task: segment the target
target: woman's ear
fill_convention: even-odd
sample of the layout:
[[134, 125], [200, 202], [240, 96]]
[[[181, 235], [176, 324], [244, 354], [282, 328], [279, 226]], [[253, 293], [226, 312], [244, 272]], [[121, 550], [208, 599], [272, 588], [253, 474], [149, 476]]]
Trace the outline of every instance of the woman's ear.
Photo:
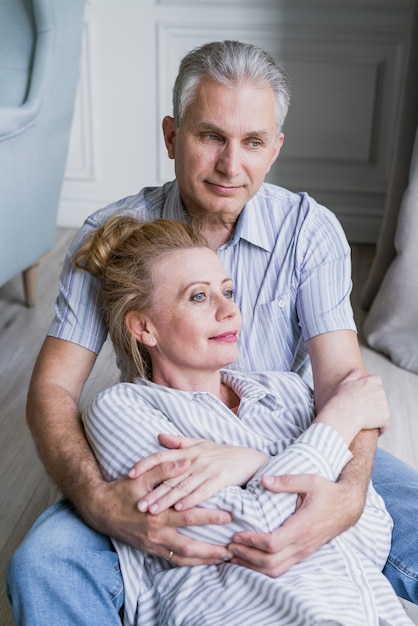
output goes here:
[[137, 341], [148, 347], [157, 345], [153, 330], [153, 326], [148, 317], [143, 313], [135, 311], [131, 311], [126, 315], [125, 324], [130, 333], [134, 336]]

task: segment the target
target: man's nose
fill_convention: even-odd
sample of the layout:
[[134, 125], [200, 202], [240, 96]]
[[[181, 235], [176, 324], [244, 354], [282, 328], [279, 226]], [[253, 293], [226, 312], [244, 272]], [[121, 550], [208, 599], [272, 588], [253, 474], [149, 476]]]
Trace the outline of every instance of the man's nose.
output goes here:
[[217, 169], [226, 175], [230, 177], [236, 176], [239, 173], [241, 165], [240, 164], [240, 147], [233, 142], [228, 142], [223, 145], [217, 164]]

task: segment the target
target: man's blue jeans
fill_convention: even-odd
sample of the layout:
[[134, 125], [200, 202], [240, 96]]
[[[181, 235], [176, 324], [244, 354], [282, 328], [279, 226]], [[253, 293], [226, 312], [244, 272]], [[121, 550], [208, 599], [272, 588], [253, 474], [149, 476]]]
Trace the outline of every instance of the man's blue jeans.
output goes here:
[[387, 509], [394, 522], [391, 550], [383, 572], [394, 588], [397, 595], [418, 605], [418, 472], [414, 469], [383, 450], [377, 449], [372, 477], [375, 489], [383, 498]]
[[68, 502], [63, 500], [48, 509], [36, 522], [12, 558], [7, 571], [8, 594], [13, 607], [14, 625], [19, 626], [45, 626], [49, 625], [64, 626], [121, 626], [120, 610], [124, 601], [123, 583], [117, 554], [114, 550], [110, 539], [86, 526]]
[[[12, 604], [16, 626], [44, 626], [49, 623], [61, 626], [79, 626], [83, 625], [120, 626], [119, 612], [123, 604], [123, 585], [117, 556], [109, 539], [97, 533], [85, 525], [66, 501], [61, 501], [46, 511], [35, 524], [11, 560], [8, 571], [8, 589]], [[398, 595], [418, 605], [418, 472], [379, 449], [376, 454], [373, 482], [377, 491], [381, 494], [394, 521], [392, 548], [384, 573], [391, 582]]]

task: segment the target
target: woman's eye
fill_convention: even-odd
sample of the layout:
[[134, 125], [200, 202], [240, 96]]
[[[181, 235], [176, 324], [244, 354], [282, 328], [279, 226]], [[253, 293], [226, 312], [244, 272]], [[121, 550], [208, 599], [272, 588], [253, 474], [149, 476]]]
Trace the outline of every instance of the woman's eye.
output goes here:
[[194, 301], [201, 302], [205, 300], [205, 294], [204, 292], [200, 292], [198, 293], [193, 295], [191, 299]]
[[235, 293], [233, 289], [229, 289], [229, 290], [224, 291], [224, 296], [229, 299], [234, 299], [234, 295]]

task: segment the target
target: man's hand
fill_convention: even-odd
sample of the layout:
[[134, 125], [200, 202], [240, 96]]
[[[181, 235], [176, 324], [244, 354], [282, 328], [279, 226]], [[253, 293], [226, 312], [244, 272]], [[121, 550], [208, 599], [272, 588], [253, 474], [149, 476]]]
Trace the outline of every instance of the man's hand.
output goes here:
[[314, 475], [288, 475], [279, 477], [263, 477], [263, 486], [275, 492], [299, 493], [299, 498], [296, 512], [282, 526], [272, 533], [259, 533], [247, 532], [237, 533], [229, 547], [234, 556], [232, 562], [260, 572], [272, 577], [278, 577], [298, 562], [308, 557], [333, 538], [353, 525], [358, 519], [363, 509], [364, 499], [361, 494], [353, 494], [352, 485], [343, 481], [335, 483]]
[[136, 505], [139, 499], [151, 486], [174, 477], [185, 471], [182, 463], [167, 463], [157, 467], [138, 478], [126, 478], [108, 483], [104, 482], [96, 492], [94, 511], [90, 510], [90, 524], [103, 533], [151, 554], [166, 558], [173, 553], [169, 560], [176, 565], [206, 565], [220, 563], [231, 558], [231, 553], [224, 547], [192, 540], [179, 533], [177, 529], [186, 526], [210, 524], [225, 524], [231, 521], [230, 515], [222, 511], [211, 511], [200, 508], [179, 512], [169, 509], [158, 515], [139, 512]]
[[378, 429], [380, 435], [388, 429], [390, 413], [387, 400], [380, 377], [371, 375], [363, 376], [358, 368], [348, 374], [338, 385], [333, 393], [317, 415], [314, 422], [328, 424], [336, 430], [344, 439], [349, 446], [355, 436], [362, 430]]

